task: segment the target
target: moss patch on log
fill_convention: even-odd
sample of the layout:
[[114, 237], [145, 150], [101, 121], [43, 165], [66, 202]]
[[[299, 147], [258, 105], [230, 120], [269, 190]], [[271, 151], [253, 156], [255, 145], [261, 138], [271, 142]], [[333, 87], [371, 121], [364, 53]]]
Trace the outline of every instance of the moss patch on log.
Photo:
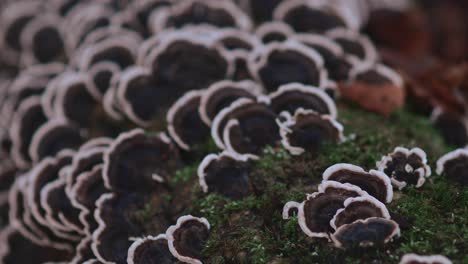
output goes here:
[[303, 201], [306, 194], [314, 192], [321, 181], [323, 170], [336, 163], [351, 163], [362, 167], [367, 170], [376, 168], [375, 162], [398, 146], [410, 147], [419, 147], [426, 151], [431, 168], [435, 169], [436, 160], [452, 148], [445, 145], [441, 137], [432, 127], [428, 119], [403, 110], [386, 118], [360, 110], [353, 106], [340, 104], [338, 119], [344, 126], [347, 139], [344, 143], [325, 145], [318, 155], [290, 156], [282, 147], [271, 147], [266, 149], [261, 159], [255, 162], [251, 177], [254, 192], [249, 197], [236, 201], [214, 194], [205, 195], [201, 192], [196, 174], [197, 163], [178, 172], [173, 183], [175, 188], [180, 184], [189, 188], [184, 188], [191, 198], [182, 211], [183, 213], [206, 217], [212, 225], [212, 231], [204, 251], [205, 263], [397, 263], [404, 253], [432, 254], [444, 254], [456, 263], [468, 263], [467, 253], [468, 249], [468, 189], [448, 181], [443, 177], [433, 174], [422, 188], [407, 187], [402, 191], [395, 191], [395, 199], [388, 207], [396, 221], [401, 225], [401, 236], [387, 245], [363, 249], [358, 248], [345, 250], [337, 249], [325, 240], [308, 238], [299, 228], [296, 217], [286, 220], [281, 219], [282, 206], [289, 200]]

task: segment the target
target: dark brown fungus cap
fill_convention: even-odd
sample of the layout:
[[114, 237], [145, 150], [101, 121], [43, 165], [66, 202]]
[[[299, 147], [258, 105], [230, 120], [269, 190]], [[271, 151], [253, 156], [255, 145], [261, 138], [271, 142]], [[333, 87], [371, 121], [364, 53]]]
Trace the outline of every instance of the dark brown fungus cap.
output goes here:
[[120, 75], [120, 78], [117, 90], [117, 98], [121, 106], [121, 108], [130, 120], [142, 126], [146, 126], [150, 125], [152, 120], [157, 117], [160, 113], [164, 111], [164, 106], [168, 105], [168, 101], [172, 100], [171, 93], [163, 87], [157, 85], [155, 78], [151, 74], [149, 69], [142, 67], [130, 67]]
[[165, 234], [162, 234], [155, 237], [149, 236], [142, 238], [137, 239], [130, 247], [128, 252], [127, 264], [148, 264], [157, 263], [166, 264], [177, 263], [177, 260], [171, 253], [168, 246], [168, 242]]
[[9, 190], [13, 184], [19, 172], [19, 169], [11, 162], [7, 160], [2, 160], [0, 163], [0, 206], [5, 204], [8, 200], [8, 194]]
[[173, 2], [169, 0], [147, 0], [145, 1], [139, 1], [131, 3], [134, 7], [135, 11], [134, 15], [139, 27], [139, 31], [144, 37], [148, 37], [152, 35], [149, 27], [150, 19], [151, 15], [159, 10], [159, 9], [170, 6]]
[[66, 261], [71, 257], [70, 252], [64, 250], [60, 250], [47, 246], [38, 245], [32, 242], [25, 237], [13, 227], [10, 225], [0, 231], [0, 243], [3, 247], [0, 247], [0, 262], [5, 264], [24, 263], [31, 263], [31, 259], [38, 263], [44, 263], [49, 261], [54, 262]]
[[372, 217], [365, 220], [358, 220], [350, 224], [344, 225], [337, 229], [335, 233], [331, 237], [336, 247], [344, 248], [361, 247], [378, 246], [386, 243], [390, 241], [395, 237], [400, 235], [400, 229], [397, 223], [392, 220], [376, 217]]
[[258, 23], [266, 21], [271, 21], [273, 17], [273, 13], [275, 8], [283, 1], [281, 0], [247, 0], [245, 1], [239, 1], [240, 6], [249, 13], [250, 17], [254, 20], [254, 22]]
[[363, 35], [356, 31], [342, 28], [336, 28], [338, 29], [331, 30], [326, 33], [326, 36], [330, 38], [341, 46], [344, 52], [348, 55], [350, 55], [359, 61], [362, 61], [370, 63], [375, 63], [378, 59], [378, 54], [376, 48], [368, 38], [367, 36]]
[[9, 212], [9, 223], [13, 226], [25, 237], [37, 245], [48, 246], [58, 249], [72, 251], [73, 247], [70, 243], [70, 234], [53, 229], [48, 225], [44, 225], [38, 222], [36, 216], [32, 215], [32, 212], [29, 199], [30, 195], [28, 187], [28, 176], [20, 176], [10, 191], [9, 200], [10, 209]]
[[431, 120], [436, 129], [440, 132], [446, 143], [458, 147], [463, 147], [468, 144], [468, 122], [466, 118], [462, 115], [454, 113], [447, 112], [440, 108], [435, 108], [431, 116]]
[[330, 226], [330, 222], [338, 210], [344, 207], [344, 201], [351, 197], [357, 197], [366, 195], [360, 188], [349, 184], [344, 184], [332, 181], [324, 181], [319, 187], [319, 191], [315, 193], [308, 195], [306, 200], [300, 204], [299, 208], [298, 218], [299, 224], [303, 232], [310, 237], [325, 238], [329, 239], [329, 233], [332, 232], [332, 227]]
[[414, 185], [418, 188], [423, 185], [427, 177], [431, 176], [431, 169], [427, 164], [427, 157], [425, 152], [419, 148], [408, 149], [401, 147], [397, 147], [393, 152], [386, 156], [382, 157], [382, 160], [376, 164], [379, 171], [383, 172], [391, 178], [392, 184], [400, 190], [409, 185]]
[[47, 121], [47, 118], [43, 112], [40, 97], [36, 96], [32, 96], [22, 101], [13, 117], [12, 123], [10, 129], [10, 136], [12, 143], [11, 154], [17, 166], [24, 169], [30, 165], [31, 160], [28, 150], [35, 131]]
[[171, 174], [180, 166], [179, 155], [177, 150], [168, 137], [163, 134], [157, 136], [151, 135], [147, 135], [140, 129], [136, 129], [131, 131], [121, 134], [113, 143], [106, 152], [104, 156], [104, 170], [103, 174], [106, 187], [112, 190], [121, 192], [134, 191], [141, 192], [154, 191], [157, 186], [167, 182]]
[[73, 157], [72, 163], [65, 173], [65, 177], [67, 182], [67, 192], [70, 192], [71, 190], [77, 182], [77, 178], [83, 173], [88, 172], [94, 169], [94, 167], [103, 163], [103, 158], [104, 154], [108, 147], [94, 147], [96, 148], [84, 149], [80, 149]]
[[49, 62], [65, 60], [65, 41], [62, 34], [62, 30], [59, 25], [62, 25], [62, 19], [58, 16], [51, 13], [47, 13], [33, 19], [24, 29], [21, 34], [21, 43], [23, 52], [21, 60], [24, 65], [29, 65], [37, 63], [49, 63]]
[[251, 60], [249, 60], [249, 68], [257, 80], [262, 83], [265, 89], [269, 92], [275, 91], [282, 85], [295, 82], [318, 87], [323, 87], [327, 80], [327, 72], [324, 66], [322, 57], [315, 51], [294, 40], [289, 40], [281, 43], [276, 42], [269, 44], [262, 48], [257, 49], [255, 56], [251, 56]]
[[26, 27], [41, 9], [41, 2], [13, 2], [2, 9], [1, 17], [2, 28], [0, 31], [0, 46], [6, 51], [1, 54], [6, 57], [3, 59], [10, 64], [17, 65], [19, 52], [21, 52], [21, 43], [20, 36]]
[[202, 264], [202, 251], [205, 243], [208, 238], [210, 229], [210, 225], [206, 218], [202, 218], [194, 217], [190, 215], [186, 215], [178, 218], [176, 225], [169, 227], [166, 233], [170, 252], [180, 261], [193, 264]]
[[83, 224], [80, 222], [79, 218], [80, 210], [72, 205], [72, 203], [66, 192], [66, 182], [65, 177], [62, 176], [44, 186], [41, 192], [41, 205], [46, 213], [46, 219], [49, 224], [58, 229], [73, 231], [81, 235], [85, 233]]
[[200, 106], [201, 97], [204, 91], [190, 91], [175, 102], [169, 110], [166, 118], [168, 126], [167, 128], [170, 136], [180, 148], [189, 151], [192, 146], [206, 142], [210, 135], [210, 128], [202, 121], [198, 110]]
[[[140, 237], [149, 232], [148, 225], [151, 225], [151, 232], [164, 232], [170, 224], [165, 214], [164, 207], [169, 205], [164, 204], [164, 193], [158, 192], [157, 195], [149, 199], [157, 199], [156, 204], [140, 193], [119, 193], [121, 194], [111, 193], [103, 194], [96, 202], [96, 209], [94, 215], [99, 227], [92, 233], [93, 240], [92, 245], [93, 251], [99, 260], [106, 263], [108, 262], [125, 263], [127, 256], [128, 249], [133, 242], [128, 238], [136, 237]], [[151, 202], [154, 206], [153, 210], [154, 214], [150, 217], [155, 220], [148, 222], [139, 218], [133, 213], [139, 208], [144, 208]]]
[[32, 213], [35, 219], [45, 226], [49, 224], [46, 218], [46, 213], [44, 209], [41, 205], [41, 192], [44, 187], [49, 183], [59, 178], [59, 172], [66, 166], [70, 164], [72, 160], [73, 152], [66, 150], [67, 151], [62, 151], [54, 157], [49, 157], [44, 159], [34, 167], [31, 171], [28, 176], [28, 202]]
[[466, 174], [468, 171], [468, 149], [458, 149], [448, 153], [441, 157], [437, 162], [437, 174], [441, 175], [445, 175], [449, 179], [459, 183], [464, 186], [468, 186], [468, 175]]
[[290, 1], [284, 1], [275, 9], [274, 16], [275, 20], [280, 20], [290, 25], [298, 32], [313, 32], [322, 33], [328, 30], [341, 27], [349, 27], [354, 26], [352, 23], [353, 17], [349, 16], [346, 9], [327, 1], [317, 1], [295, 0]]
[[100, 97], [99, 91], [95, 90], [95, 86], [92, 85], [92, 80], [88, 78], [88, 76], [84, 74], [70, 74], [62, 80], [57, 92], [55, 100], [55, 109], [58, 115], [73, 123], [77, 124], [81, 127], [89, 127], [95, 116], [98, 109], [98, 101]]
[[54, 156], [62, 150], [67, 149], [73, 149], [78, 147], [84, 140], [83, 133], [79, 128], [61, 119], [52, 119], [47, 122], [38, 129], [34, 134], [29, 149], [29, 154], [33, 162], [38, 162], [46, 157]]
[[393, 198], [393, 190], [390, 178], [385, 173], [374, 170], [368, 172], [364, 171], [361, 167], [349, 164], [341, 163], [343, 164], [336, 164], [328, 168], [323, 174], [323, 180], [328, 181], [328, 180], [341, 182], [342, 183], [349, 183], [359, 187], [373, 197], [384, 203], [390, 203]]
[[280, 114], [284, 111], [294, 114], [297, 109], [302, 108], [305, 110], [312, 110], [320, 114], [328, 115], [333, 118], [337, 118], [338, 115], [336, 106], [332, 99], [321, 89], [318, 88], [297, 83], [293, 83], [280, 86], [278, 90], [268, 95], [271, 101], [270, 106], [276, 114]]
[[255, 34], [262, 42], [266, 44], [274, 42], [282, 42], [293, 36], [295, 33], [293, 29], [289, 25], [279, 21], [275, 21], [273, 22], [263, 23], [256, 29]]
[[119, 66], [115, 63], [107, 61], [103, 61], [95, 64], [89, 69], [88, 74], [93, 86], [92, 91], [98, 91], [101, 99], [109, 88], [110, 86], [110, 82], [114, 74], [118, 73], [120, 70]]
[[93, 213], [96, 208], [95, 204], [99, 197], [105, 193], [109, 190], [105, 188], [102, 175], [102, 165], [98, 165], [91, 170], [87, 172], [80, 174], [75, 185], [73, 187], [69, 192], [69, 196], [73, 205], [81, 210], [79, 217], [79, 219], [84, 226], [84, 232], [89, 236], [93, 231], [97, 229], [98, 225], [94, 217]]
[[335, 81], [344, 81], [348, 80], [350, 72], [354, 66], [356, 62], [348, 57], [344, 52], [342, 48], [337, 43], [330, 39], [324, 36], [315, 34], [298, 34], [293, 37], [305, 45], [317, 51], [321, 55], [323, 59], [330, 78]]
[[251, 81], [233, 82], [228, 80], [224, 80], [212, 84], [208, 88], [202, 95], [199, 109], [200, 115], [205, 124], [210, 125], [215, 117], [220, 111], [229, 106], [235, 101], [240, 98], [247, 98], [254, 99], [260, 94], [262, 90], [260, 86]]
[[205, 157], [198, 168], [199, 183], [204, 193], [218, 193], [230, 198], [236, 199], [240, 199], [250, 194], [249, 176], [250, 170], [249, 160], [247, 156], [243, 156], [226, 151], [218, 155], [212, 154]]
[[[211, 128], [211, 134], [217, 146], [223, 149], [228, 148], [227, 142], [224, 141], [224, 138], [233, 139], [231, 147], [241, 147], [245, 149], [237, 149], [241, 152], [248, 150], [252, 154], [259, 152], [266, 144], [271, 144], [279, 139], [279, 129], [275, 121], [276, 115], [268, 106], [269, 102], [268, 98], [264, 97], [258, 97], [258, 102], [247, 98], [241, 98], [235, 101], [228, 107], [218, 113], [213, 121]], [[247, 139], [251, 140], [251, 144], [245, 144]]]
[[366, 194], [365, 196], [349, 198], [344, 201], [344, 208], [338, 210], [335, 215], [330, 222], [330, 226], [335, 230], [340, 227], [346, 224], [350, 224], [358, 220], [363, 220], [372, 217], [378, 217], [388, 219], [390, 219], [390, 215], [385, 205], [373, 197]]
[[[228, 118], [223, 129], [223, 142], [229, 151], [239, 154], [247, 154], [254, 158], [258, 155], [261, 154], [264, 148], [269, 145], [275, 145], [280, 139], [278, 124], [276, 122], [276, 114], [264, 103], [251, 104], [248, 99], [243, 98], [238, 100], [231, 105], [231, 110], [226, 116]], [[216, 117], [213, 126], [218, 125]]]
[[400, 264], [452, 264], [452, 263], [447, 257], [440, 255], [436, 255], [424, 256], [411, 253], [407, 254], [405, 254], [401, 259], [399, 263]]
[[314, 153], [318, 153], [319, 150], [322, 144], [328, 142], [340, 142], [344, 139], [343, 132], [343, 126], [330, 116], [326, 115], [321, 115], [312, 110], [306, 110], [299, 108], [293, 116], [287, 113], [283, 114], [285, 121], [277, 120], [280, 128], [280, 133], [282, 145], [293, 155], [299, 155], [305, 152]]
[[84, 70], [88, 70], [93, 65], [99, 62], [106, 61], [110, 61], [115, 63], [122, 69], [123, 69], [134, 64], [136, 59], [136, 51], [139, 43], [138, 39], [127, 37], [114, 37], [89, 46], [84, 50], [80, 63], [80, 69]]
[[202, 33], [198, 35], [195, 29], [192, 31], [183, 31], [176, 33], [166, 35], [161, 39], [161, 43], [149, 53], [148, 67], [150, 67], [157, 84], [160, 89], [170, 89], [174, 91], [167, 97], [171, 103], [185, 92], [205, 88], [214, 82], [225, 79], [233, 70], [233, 65], [225, 49], [217, 46], [212, 36], [206, 36]]
[[181, 28], [186, 25], [207, 24], [222, 28], [229, 27], [233, 28], [236, 27], [245, 30], [249, 30], [252, 25], [249, 17], [245, 14], [233, 3], [229, 1], [213, 1], [187, 0], [175, 4], [162, 12], [158, 12], [152, 20], [151, 22], [155, 31], [159, 32], [167, 28]]
[[260, 45], [259, 40], [254, 36], [242, 30], [231, 28], [229, 29], [225, 29], [219, 32], [219, 34], [215, 37], [218, 44], [223, 46], [227, 50], [231, 52], [240, 51], [248, 52], [251, 51], [259, 45]]

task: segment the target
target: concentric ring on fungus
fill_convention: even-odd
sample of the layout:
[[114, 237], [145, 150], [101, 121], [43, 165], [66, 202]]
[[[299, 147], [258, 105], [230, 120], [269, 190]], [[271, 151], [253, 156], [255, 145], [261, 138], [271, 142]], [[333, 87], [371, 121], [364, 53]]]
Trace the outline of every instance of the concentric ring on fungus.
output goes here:
[[230, 198], [236, 199], [240, 199], [250, 194], [249, 178], [250, 166], [248, 156], [239, 155], [228, 151], [225, 151], [220, 154], [208, 154], [199, 165], [197, 172], [199, 179], [199, 184], [202, 188], [203, 192], [207, 193], [210, 192], [218, 193]]
[[166, 12], [157, 12], [151, 21], [154, 33], [158, 33], [168, 28], [181, 28], [187, 25], [206, 24], [222, 28], [227, 27], [238, 28], [247, 31], [251, 30], [252, 24], [249, 17], [233, 3], [229, 1], [213, 1], [187, 0], [186, 1], [178, 2], [164, 10]]
[[33, 162], [36, 163], [46, 157], [54, 156], [62, 150], [65, 149], [73, 149], [78, 147], [84, 141], [83, 135], [84, 133], [77, 127], [59, 118], [50, 120], [43, 125], [34, 133], [29, 149], [29, 154]]
[[105, 187], [102, 175], [102, 165], [96, 165], [92, 170], [81, 173], [77, 178], [75, 183], [70, 191], [68, 192], [73, 205], [81, 210], [79, 215], [79, 219], [84, 226], [84, 231], [87, 235], [91, 235], [93, 231], [97, 229], [98, 225], [94, 217], [93, 213], [96, 208], [95, 204], [99, 197], [103, 194], [110, 191]]
[[400, 229], [398, 225], [395, 221], [377, 217], [373, 217], [363, 220], [357, 220], [350, 224], [345, 224], [340, 227], [332, 234], [331, 238], [335, 246], [341, 248], [356, 247], [354, 246], [364, 247], [368, 247], [381, 244], [384, 244], [390, 241], [394, 238], [400, 235]]
[[163, 263], [175, 263], [177, 260], [172, 254], [169, 249], [167, 239], [165, 234], [161, 234], [155, 237], [151, 236], [146, 237], [137, 239], [130, 247], [128, 251], [127, 264], [143, 264], [152, 262]]
[[349, 198], [344, 201], [344, 208], [339, 209], [331, 220], [329, 225], [335, 230], [342, 226], [346, 224], [350, 224], [358, 220], [364, 220], [371, 217], [378, 217], [387, 219], [391, 218], [388, 210], [385, 205], [373, 197], [371, 196], [368, 195], [364, 196]]
[[452, 264], [452, 263], [447, 257], [440, 255], [438, 255], [424, 256], [411, 253], [409, 254], [405, 254], [401, 259], [399, 263], [400, 264]]
[[357, 29], [358, 25], [354, 14], [350, 13], [347, 8], [327, 1], [288, 0], [290, 1], [284, 1], [278, 5], [274, 12], [273, 16], [275, 20], [283, 21], [288, 24], [298, 32], [311, 32], [322, 33], [332, 29], [343, 27], [353, 28], [355, 30]]
[[217, 132], [222, 131], [222, 142], [229, 151], [239, 154], [246, 154], [255, 159], [261, 153], [264, 147], [275, 144], [280, 140], [279, 128], [276, 122], [276, 115], [268, 106], [268, 98], [264, 97], [260, 97], [258, 103], [246, 98], [242, 98], [232, 103], [230, 107], [226, 108], [217, 115], [213, 122], [212, 131], [212, 135], [216, 142]]
[[305, 85], [298, 83], [292, 83], [280, 86], [278, 90], [270, 94], [269, 93], [270, 102], [270, 106], [276, 114], [280, 114], [285, 111], [289, 112], [290, 114], [294, 114], [299, 108], [303, 108], [305, 110], [312, 110], [320, 114], [328, 115], [332, 118], [336, 119], [338, 115], [338, 111], [334, 102], [322, 89], [312, 86]]
[[359, 187], [370, 195], [382, 202], [389, 203], [393, 200], [393, 190], [390, 178], [382, 172], [374, 170], [367, 172], [363, 169], [361, 167], [350, 164], [340, 163], [342, 164], [336, 164], [326, 169], [326, 170], [323, 174], [323, 181], [337, 181], [343, 183], [349, 183]]
[[186, 215], [178, 218], [176, 225], [169, 227], [166, 232], [166, 236], [168, 241], [169, 249], [173, 256], [177, 258], [180, 261], [192, 264], [202, 264], [202, 251], [204, 244], [208, 238], [210, 229], [210, 225], [206, 218], [202, 218], [194, 217], [190, 215]]
[[437, 162], [437, 169], [436, 171], [438, 175], [445, 175], [449, 179], [456, 182], [460, 183], [464, 186], [468, 186], [468, 175], [466, 174], [468, 167], [468, 149], [457, 149], [442, 156]]
[[203, 122], [199, 113], [200, 103], [204, 91], [189, 91], [177, 100], [168, 111], [166, 118], [168, 131], [170, 136], [181, 149], [188, 151], [190, 151], [192, 146], [206, 142], [210, 135], [210, 128]]
[[159, 185], [168, 181], [171, 175], [180, 165], [179, 156], [178, 152], [176, 148], [165, 134], [155, 135], [146, 135], [142, 129], [136, 129], [121, 134], [111, 145], [104, 154], [104, 169], [103, 174], [105, 186], [109, 189], [119, 192], [125, 192], [132, 191], [141, 192], [153, 190]]
[[401, 147], [396, 147], [394, 151], [386, 156], [382, 157], [381, 161], [376, 163], [378, 170], [383, 172], [391, 178], [392, 184], [400, 190], [407, 186], [409, 184], [414, 185], [418, 188], [424, 184], [427, 177], [431, 176], [431, 169], [427, 164], [427, 158], [426, 154], [422, 149], [418, 148], [409, 149]]
[[324, 62], [319, 53], [295, 40], [291, 39], [284, 42], [275, 42], [259, 48], [255, 50], [249, 61], [249, 68], [255, 79], [263, 85], [266, 91], [270, 92], [274, 92], [282, 85], [290, 83], [300, 83], [315, 86], [321, 88], [327, 83], [328, 75], [327, 71], [324, 67]]
[[211, 125], [213, 120], [220, 111], [229, 106], [235, 101], [240, 98], [247, 98], [254, 99], [261, 94], [262, 88], [254, 82], [250, 81], [245, 81], [235, 82], [227, 80], [223, 80], [212, 84], [208, 88], [202, 95], [199, 110], [201, 118], [207, 125]]
[[276, 120], [280, 128], [281, 144], [293, 155], [300, 155], [305, 152], [316, 153], [319, 151], [321, 145], [326, 142], [340, 142], [344, 140], [343, 130], [343, 126], [330, 116], [326, 115], [321, 115], [312, 110], [305, 110], [299, 107], [292, 117], [289, 113], [285, 113], [281, 116], [285, 117], [285, 121]]
[[308, 237], [325, 238], [329, 239], [330, 234], [333, 230], [330, 224], [330, 222], [338, 210], [344, 207], [344, 201], [351, 197], [365, 196], [367, 194], [356, 186], [349, 184], [344, 184], [333, 181], [324, 181], [319, 186], [318, 192], [312, 194], [308, 194], [306, 200], [299, 204], [295, 203], [287, 203], [286, 205], [289, 211], [293, 209], [295, 205], [298, 205], [298, 221], [301, 229]]

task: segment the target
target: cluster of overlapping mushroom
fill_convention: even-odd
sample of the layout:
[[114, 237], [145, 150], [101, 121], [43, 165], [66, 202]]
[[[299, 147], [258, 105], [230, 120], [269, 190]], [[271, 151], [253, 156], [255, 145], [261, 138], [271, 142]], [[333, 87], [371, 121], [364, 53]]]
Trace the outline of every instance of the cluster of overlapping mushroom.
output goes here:
[[428, 166], [425, 153], [419, 148], [409, 150], [398, 146], [394, 152], [384, 157], [377, 165], [379, 170], [371, 170], [367, 172], [359, 166], [348, 164], [337, 164], [330, 167], [323, 173], [323, 181], [318, 187], [318, 191], [308, 195], [302, 203], [291, 201], [285, 204], [283, 211], [283, 218], [288, 219], [293, 214], [297, 214], [300, 228], [307, 236], [317, 238], [325, 238], [333, 242], [336, 247], [346, 248], [359, 246], [364, 247], [383, 244], [389, 242], [395, 237], [400, 235], [400, 229], [398, 223], [392, 220], [389, 212], [385, 205], [393, 201], [393, 190], [392, 183], [400, 189], [410, 184], [420, 187], [431, 173], [430, 167]]
[[[179, 207], [171, 205], [171, 189], [168, 180], [181, 163], [177, 149], [165, 135], [145, 135], [142, 130], [137, 129], [123, 134], [113, 141], [107, 138], [98, 138], [85, 143], [75, 152], [71, 150], [64, 150], [52, 157], [48, 157], [39, 162], [33, 169], [18, 177], [9, 193], [9, 227], [1, 232], [2, 245], [15, 245], [16, 231], [36, 245], [50, 249], [38, 254], [38, 260], [45, 256], [50, 257], [56, 254], [59, 260], [67, 260], [71, 263], [82, 263], [87, 261], [124, 263], [127, 259], [127, 252], [132, 243], [131, 238], [140, 237], [153, 232], [166, 233], [168, 244], [167, 248], [172, 254], [161, 256], [174, 258], [173, 255], [182, 261], [192, 258], [200, 258], [202, 242], [206, 239], [210, 227], [206, 219], [189, 216], [179, 217], [175, 226], [169, 227], [172, 221], [182, 214]], [[130, 248], [129, 259], [142, 257], [137, 249], [143, 246], [140, 239], [138, 243]], [[133, 210], [141, 210], [151, 205], [152, 214], [138, 219]], [[2, 260], [7, 262], [16, 249], [7, 247], [0, 255]], [[166, 237], [161, 235], [154, 239], [159, 244]], [[60, 259], [67, 254], [73, 258]]]

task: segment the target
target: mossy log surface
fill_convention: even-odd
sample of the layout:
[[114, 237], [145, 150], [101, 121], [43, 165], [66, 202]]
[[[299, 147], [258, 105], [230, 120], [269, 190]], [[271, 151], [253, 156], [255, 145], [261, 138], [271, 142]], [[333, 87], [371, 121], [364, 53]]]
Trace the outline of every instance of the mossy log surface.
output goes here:
[[[441, 254], [447, 256], [455, 263], [468, 263], [468, 189], [458, 185], [435, 173], [435, 164], [438, 158], [453, 148], [444, 144], [443, 140], [431, 125], [427, 117], [419, 116], [404, 110], [397, 112], [386, 118], [367, 112], [346, 104], [339, 104], [339, 121], [344, 125], [346, 138], [345, 143], [325, 145], [318, 155], [290, 156], [282, 147], [268, 147], [261, 159], [255, 162], [250, 176], [253, 188], [252, 195], [241, 200], [234, 201], [215, 194], [204, 194], [199, 186], [196, 172], [199, 162], [206, 153], [217, 152], [212, 143], [199, 149], [199, 161], [178, 171], [171, 182], [181, 197], [167, 197], [178, 206], [180, 213], [206, 217], [212, 225], [211, 233], [204, 250], [205, 263], [398, 263], [401, 256], [407, 253], [428, 254]], [[337, 249], [325, 240], [308, 238], [299, 228], [296, 217], [284, 221], [281, 215], [283, 205], [290, 200], [301, 201], [305, 199], [306, 194], [314, 192], [321, 181], [323, 171], [328, 167], [337, 163], [351, 163], [362, 167], [367, 170], [376, 169], [375, 163], [398, 146], [403, 146], [408, 148], [419, 147], [426, 151], [433, 174], [421, 188], [407, 187], [401, 191], [395, 190], [394, 201], [388, 206], [393, 218], [400, 224], [401, 236], [388, 244], [369, 248]], [[152, 206], [148, 206], [137, 214], [144, 215], [145, 221], [151, 221]]]

